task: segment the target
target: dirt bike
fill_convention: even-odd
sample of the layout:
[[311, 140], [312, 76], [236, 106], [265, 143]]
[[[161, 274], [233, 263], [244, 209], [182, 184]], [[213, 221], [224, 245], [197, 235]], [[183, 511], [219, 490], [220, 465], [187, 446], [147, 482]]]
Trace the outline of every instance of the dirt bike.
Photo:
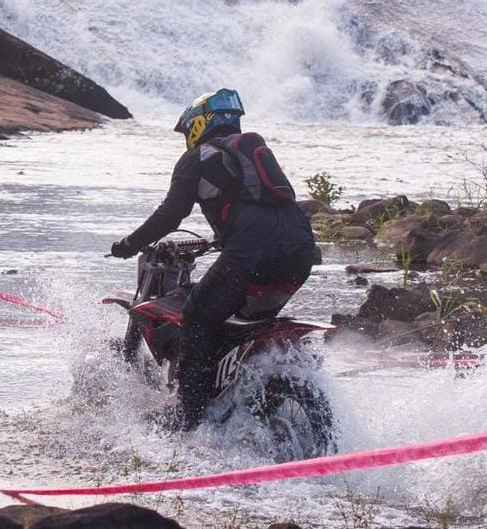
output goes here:
[[[215, 352], [211, 359], [213, 381], [208, 409], [213, 409], [212, 419], [225, 423], [242, 401], [241, 389], [237, 400], [237, 389], [239, 381], [253, 372], [255, 362], [266, 357], [271, 349], [281, 351], [280, 360], [265, 368], [261, 386], [249, 387], [243, 401], [252, 415], [269, 430], [274, 443], [276, 460], [303, 459], [335, 452], [333, 419], [331, 407], [323, 390], [306, 377], [293, 375], [286, 352], [293, 348], [304, 356], [303, 341], [311, 332], [332, 333], [334, 326], [300, 321], [285, 316], [255, 321], [231, 317], [222, 326]], [[101, 301], [106, 304], [116, 303], [128, 311], [129, 319], [126, 333], [119, 350], [128, 364], [135, 366], [139, 360], [141, 342], [145, 341], [150, 352], [159, 366], [167, 366], [167, 386], [172, 389], [177, 382], [179, 339], [182, 308], [194, 284], [190, 277], [197, 258], [215, 249], [214, 244], [203, 238], [186, 240], [163, 240], [142, 250], [138, 263], [138, 283], [135, 295], [128, 292], [120, 291]]]

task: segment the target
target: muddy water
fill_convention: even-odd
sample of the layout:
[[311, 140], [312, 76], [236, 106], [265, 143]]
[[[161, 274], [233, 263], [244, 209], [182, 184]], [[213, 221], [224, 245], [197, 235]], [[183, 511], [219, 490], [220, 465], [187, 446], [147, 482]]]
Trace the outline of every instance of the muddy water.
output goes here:
[[[53, 319], [4, 303], [0, 304], [0, 442], [5, 458], [1, 486], [44, 486], [162, 479], [168, 476], [191, 475], [251, 466], [270, 462], [264, 440], [254, 437], [242, 415], [224, 430], [206, 426], [187, 436], [171, 436], [153, 429], [143, 420], [146, 413], [159, 407], [166, 397], [145, 387], [106, 356], [106, 340], [123, 332], [125, 317], [119, 310], [100, 306], [96, 300], [115, 287], [132, 288], [135, 262], [103, 258], [113, 241], [128, 233], [152, 211], [168, 187], [171, 169], [181, 151], [181, 143], [166, 124], [145, 122], [114, 125], [93, 132], [39, 135], [0, 144], [0, 290], [66, 312], [67, 324], [39, 328], [39, 320], [52, 325]], [[487, 424], [485, 369], [466, 379], [456, 379], [449, 370], [432, 372], [409, 366], [426, 352], [410, 348], [379, 350], [350, 336], [326, 348], [317, 336], [310, 347], [325, 359], [321, 371], [309, 374], [327, 389], [340, 425], [339, 447], [342, 452], [416, 442], [485, 431]], [[269, 139], [302, 199], [307, 193], [302, 179], [326, 168], [345, 189], [340, 205], [358, 204], [359, 199], [403, 193], [416, 200], [433, 196], [455, 202], [461, 194], [462, 178], [476, 179], [476, 171], [461, 159], [478, 156], [478, 140], [485, 136], [485, 129], [296, 126], [263, 123], [258, 127]], [[291, 517], [314, 526], [327, 518], [331, 527], [342, 527], [340, 509], [330, 495], [342, 496], [348, 486], [370, 495], [380, 486], [384, 499], [377, 519], [387, 525], [414, 523], [422, 517], [403, 505], [427, 500], [441, 507], [450, 497], [459, 511], [479, 516], [485, 503], [485, 457], [468, 456], [348, 476], [346, 485], [343, 477], [209, 492], [204, 491], [140, 500], [191, 521], [197, 509], [202, 526], [211, 519], [215, 510], [229, 517], [237, 505], [241, 516], [264, 520]], [[388, 252], [360, 245], [339, 248], [323, 246], [324, 260], [286, 309], [284, 313], [327, 321], [333, 312], [354, 311], [365, 297], [365, 288], [350, 284], [343, 268], [350, 263], [388, 260]], [[210, 235], [198, 208], [183, 226]], [[370, 279], [397, 286], [402, 280], [400, 272]], [[71, 393], [73, 377], [84, 382], [82, 393]], [[202, 259], [197, 273], [202, 274], [212, 259]], [[71, 505], [73, 500], [53, 499], [46, 503]], [[91, 397], [103, 394], [102, 404]]]

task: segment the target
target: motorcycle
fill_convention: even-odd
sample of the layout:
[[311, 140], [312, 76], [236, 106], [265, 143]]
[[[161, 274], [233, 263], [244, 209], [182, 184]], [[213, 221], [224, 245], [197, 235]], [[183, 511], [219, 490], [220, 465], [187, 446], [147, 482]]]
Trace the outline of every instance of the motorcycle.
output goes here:
[[[274, 444], [276, 460], [304, 459], [336, 452], [333, 415], [327, 396], [310, 378], [293, 374], [293, 363], [286, 354], [291, 350], [298, 351], [300, 356], [304, 355], [303, 342], [310, 333], [318, 331], [326, 335], [333, 332], [334, 326], [302, 321], [287, 317], [278, 317], [261, 320], [245, 320], [234, 316], [225, 321], [219, 334], [217, 346], [211, 359], [212, 375], [211, 391], [207, 413], [212, 410], [212, 419], [221, 424], [225, 423], [243, 402], [249, 411], [270, 433]], [[140, 363], [140, 347], [143, 340], [159, 366], [166, 366], [166, 386], [173, 390], [177, 384], [179, 339], [183, 306], [193, 287], [191, 276], [197, 258], [215, 249], [215, 244], [203, 238], [185, 240], [163, 240], [142, 250], [138, 260], [137, 289], [134, 295], [122, 290], [102, 300], [103, 304], [116, 304], [127, 310], [129, 318], [125, 336], [118, 349], [127, 363], [135, 368]], [[265, 359], [270, 350], [278, 351], [280, 359], [266, 366], [261, 385], [256, 387], [249, 383], [242, 400], [242, 380], [252, 375], [259, 360]]]

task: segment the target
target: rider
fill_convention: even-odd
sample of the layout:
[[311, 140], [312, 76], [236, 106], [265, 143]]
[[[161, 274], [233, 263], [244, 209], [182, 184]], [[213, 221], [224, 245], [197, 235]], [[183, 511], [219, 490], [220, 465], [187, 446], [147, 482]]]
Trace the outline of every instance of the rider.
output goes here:
[[235, 90], [221, 89], [216, 92], [202, 95], [183, 112], [174, 130], [185, 134], [187, 149], [174, 168], [170, 188], [164, 201], [144, 223], [121, 241], [113, 243], [111, 251], [115, 257], [129, 258], [146, 246], [175, 230], [197, 202], [224, 249], [192, 291], [183, 309], [179, 366], [179, 391], [183, 428], [189, 429], [197, 425], [206, 406], [211, 382], [209, 360], [221, 324], [233, 314], [249, 320], [274, 317], [309, 276], [313, 259], [314, 238], [308, 221], [296, 203], [293, 189], [260, 135], [253, 133], [241, 134], [240, 117], [245, 113], [238, 94]]

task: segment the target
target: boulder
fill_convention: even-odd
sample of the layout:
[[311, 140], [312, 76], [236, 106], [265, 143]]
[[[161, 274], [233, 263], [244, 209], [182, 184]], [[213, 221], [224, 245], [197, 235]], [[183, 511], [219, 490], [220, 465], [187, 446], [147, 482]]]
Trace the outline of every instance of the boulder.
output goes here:
[[[0, 509], [0, 514], [8, 517], [18, 523], [20, 527], [29, 527], [34, 523], [44, 518], [67, 511], [66, 509], [56, 507], [33, 504], [34, 505], [11, 505]], [[0, 523], [0, 528], [3, 529], [4, 526]]]
[[406, 212], [409, 204], [408, 198], [404, 195], [401, 195], [390, 198], [372, 202], [368, 205], [364, 205], [361, 209], [351, 215], [351, 219], [352, 223], [358, 223], [373, 220], [379, 220], [382, 222], [398, 217]]
[[426, 261], [428, 265], [440, 266], [446, 260], [453, 262], [457, 262], [467, 268], [477, 268], [486, 263], [487, 263], [487, 235], [477, 235], [471, 231], [462, 229], [457, 229], [446, 233], [438, 242], [434, 248], [429, 254]]
[[121, 119], [131, 118], [132, 116], [127, 108], [110, 96], [106, 90], [88, 78], [5, 31], [0, 28], [0, 74], [47, 93], [112, 118]]
[[379, 333], [378, 323], [366, 318], [348, 314], [334, 313], [331, 318], [331, 323], [337, 327], [337, 331], [341, 331], [346, 329], [354, 331], [365, 335], [374, 337], [378, 335]]
[[418, 84], [403, 79], [391, 82], [387, 88], [385, 96], [383, 100], [382, 105], [387, 117], [389, 123], [394, 125], [417, 124], [422, 117], [431, 113], [432, 106], [424, 87]]
[[22, 529], [25, 527], [24, 526], [6, 515], [0, 514], [0, 529]]
[[392, 320], [388, 319], [379, 323], [378, 330], [379, 337], [387, 338], [391, 345], [401, 345], [406, 343], [410, 343], [416, 340], [415, 329], [412, 323], [398, 320]]
[[475, 215], [475, 214], [479, 212], [479, 208], [470, 207], [464, 206], [460, 206], [458, 207], [451, 212], [456, 215], [460, 215], [464, 217], [471, 217]]
[[296, 524], [292, 523], [274, 523], [270, 525], [269, 525], [268, 529], [301, 529], [301, 527]]
[[409, 54], [412, 50], [411, 45], [405, 36], [396, 31], [392, 31], [379, 38], [375, 46], [375, 50], [378, 56], [387, 64], [398, 64], [404, 56]]
[[384, 267], [375, 265], [360, 264], [356, 265], [347, 265], [344, 271], [348, 274], [356, 274], [377, 273], [381, 273], [394, 272], [399, 270], [398, 268]]
[[418, 228], [419, 229], [414, 229], [408, 233], [404, 241], [400, 244], [396, 254], [399, 260], [403, 260], [405, 256], [411, 260], [411, 263], [422, 264], [427, 262], [428, 256], [432, 253], [439, 243], [442, 238], [438, 235], [426, 230]]
[[318, 213], [333, 214], [334, 210], [330, 205], [322, 201], [315, 199], [310, 199], [306, 200], [301, 200], [297, 201], [297, 204], [303, 212], [308, 219], [311, 219], [314, 215]]
[[7, 136], [21, 130], [46, 131], [55, 131], [92, 128], [101, 124], [103, 120], [100, 115], [70, 102], [47, 94], [43, 92], [7, 78], [0, 75], [0, 132]]
[[35, 523], [29, 529], [83, 529], [87, 528], [100, 529], [182, 529], [180, 525], [175, 521], [171, 519], [165, 518], [152, 509], [144, 508], [129, 504], [117, 503], [107, 503], [85, 508], [71, 511], [47, 517]]
[[434, 311], [435, 308], [431, 300], [429, 290], [424, 287], [417, 287], [413, 289], [407, 290], [403, 288], [393, 288], [389, 289], [380, 285], [373, 285], [369, 291], [367, 299], [360, 308], [358, 313], [358, 317], [367, 319], [377, 323], [387, 319], [407, 322], [411, 322], [420, 314], [430, 311]]
[[435, 199], [431, 199], [422, 202], [416, 209], [416, 214], [420, 216], [429, 216], [433, 215], [438, 216], [448, 215], [451, 213], [451, 209], [448, 203], [444, 201]]
[[375, 234], [371, 230], [366, 227], [362, 226], [344, 226], [338, 231], [337, 236], [339, 239], [350, 240], [371, 240]]
[[442, 215], [437, 218], [437, 224], [439, 229], [442, 230], [460, 228], [465, 225], [466, 220], [463, 216], [456, 214], [448, 214], [446, 215]]
[[428, 220], [423, 217], [415, 215], [408, 215], [408, 216], [386, 223], [384, 229], [375, 237], [381, 241], [390, 244], [396, 247], [400, 247], [404, 242], [411, 231], [418, 229], [426, 229], [430, 226]]

